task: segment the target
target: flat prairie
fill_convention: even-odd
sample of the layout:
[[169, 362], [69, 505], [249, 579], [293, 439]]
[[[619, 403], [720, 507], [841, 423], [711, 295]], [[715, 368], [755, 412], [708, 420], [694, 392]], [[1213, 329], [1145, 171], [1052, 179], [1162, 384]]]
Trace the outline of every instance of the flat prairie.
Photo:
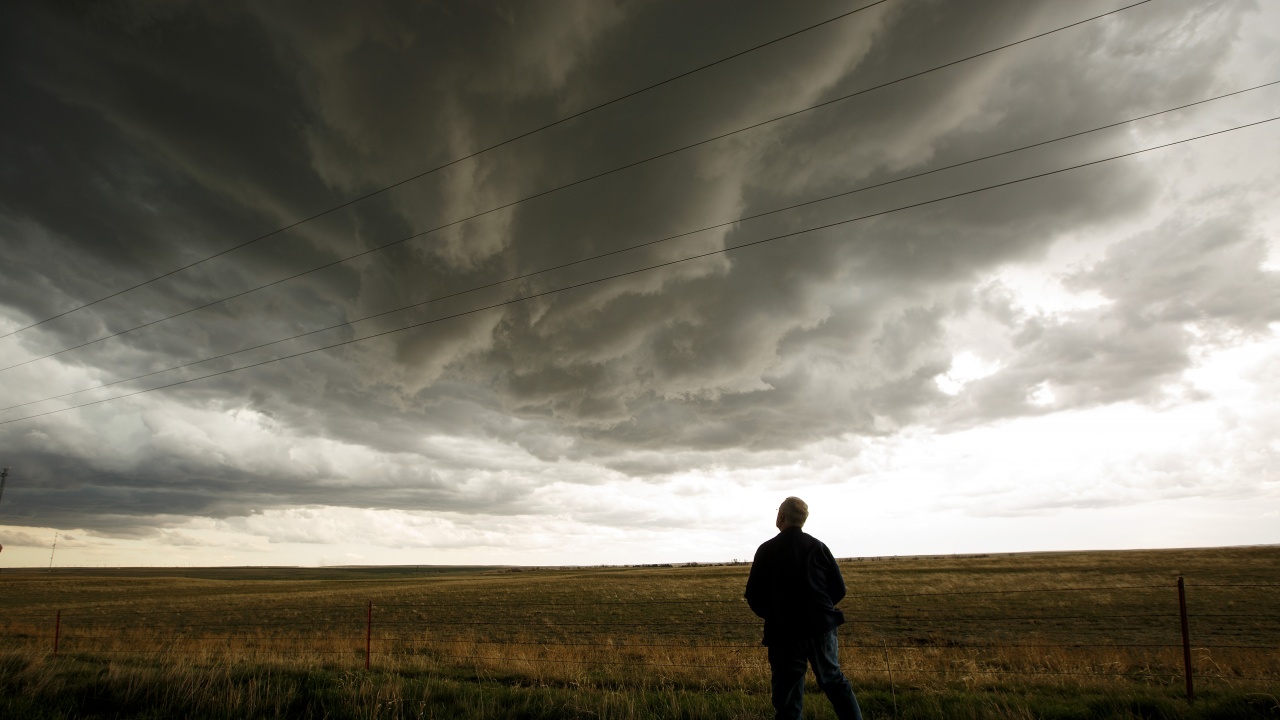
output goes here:
[[[770, 718], [767, 665], [758, 622], [741, 599], [747, 564], [629, 567], [411, 567], [2, 570], [0, 576], [0, 717], [602, 718]], [[1010, 554], [842, 559], [849, 594], [840, 606], [848, 618], [840, 633], [842, 662], [868, 718], [1280, 718], [1280, 546], [1178, 550]], [[1194, 702], [1188, 702], [1178, 577], [1183, 578]], [[810, 686], [805, 717], [832, 717], [829, 704]]]

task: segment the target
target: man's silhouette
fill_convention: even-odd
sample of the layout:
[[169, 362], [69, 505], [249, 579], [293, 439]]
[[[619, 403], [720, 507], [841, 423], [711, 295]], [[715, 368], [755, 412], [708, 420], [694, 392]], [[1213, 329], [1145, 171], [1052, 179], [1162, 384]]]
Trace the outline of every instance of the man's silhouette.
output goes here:
[[801, 717], [805, 676], [808, 666], [812, 666], [819, 686], [829, 698], [840, 720], [862, 720], [861, 712], [851, 686], [840, 669], [836, 629], [844, 620], [843, 613], [834, 607], [845, 595], [846, 588], [838, 566], [827, 546], [801, 529], [808, 517], [808, 506], [797, 497], [788, 497], [779, 508], [776, 523], [780, 533], [757, 549], [746, 586], [745, 597], [753, 611], [765, 621], [763, 643], [767, 646], [772, 675], [772, 697], [776, 720], [793, 720]]

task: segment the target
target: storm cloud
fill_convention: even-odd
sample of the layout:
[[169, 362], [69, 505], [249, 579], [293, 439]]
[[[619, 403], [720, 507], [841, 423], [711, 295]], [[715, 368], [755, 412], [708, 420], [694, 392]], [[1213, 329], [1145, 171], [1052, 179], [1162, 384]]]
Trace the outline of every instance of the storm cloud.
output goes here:
[[[541, 524], [562, 516], [603, 528], [686, 528], [695, 522], [662, 496], [688, 477], [765, 473], [818, 460], [833, 442], [846, 484], [875, 474], [862, 449], [922, 433], [960, 433], [1121, 406], [1165, 413], [1212, 397], [1189, 376], [1213, 353], [1274, 340], [1280, 312], [1275, 243], [1276, 132], [1270, 123], [1132, 157], [1105, 159], [1275, 116], [1280, 90], [1270, 88], [918, 177], [928, 172], [1280, 79], [1280, 58], [1257, 37], [1277, 15], [1253, 2], [1054, 2], [890, 0], [521, 138], [548, 123], [853, 9], [850, 3], [386, 3], [297, 7], [205, 2], [6, 6], [0, 76], [11, 109], [0, 121], [0, 331], [10, 332], [264, 236], [257, 242], [0, 340], [6, 367], [207, 304], [212, 306], [1, 372], [3, 421], [20, 418], [416, 325], [411, 329], [128, 398], [0, 425], [0, 446], [16, 480], [0, 511], [6, 526], [77, 528], [104, 536], [169, 536], [191, 521], [217, 521], [253, 536], [268, 518], [338, 507], [357, 526], [366, 512], [445, 513], [451, 526], [419, 518], [402, 545], [504, 547], [503, 517]], [[1009, 508], [1123, 504], [1141, 496], [1101, 479], [1101, 490], [1068, 489], [1007, 502]], [[331, 327], [316, 334], [59, 400], [32, 402]], [[1229, 491], [1275, 498], [1275, 465], [1263, 461]], [[332, 542], [294, 525], [276, 542]], [[1242, 454], [1276, 452], [1259, 426]], [[1076, 23], [1056, 33], [950, 65], [946, 64]]]

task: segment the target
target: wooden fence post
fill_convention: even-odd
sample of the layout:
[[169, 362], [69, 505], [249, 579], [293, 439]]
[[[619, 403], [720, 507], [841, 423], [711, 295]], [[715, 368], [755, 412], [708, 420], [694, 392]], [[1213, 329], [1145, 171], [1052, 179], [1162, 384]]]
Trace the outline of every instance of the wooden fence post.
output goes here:
[[53, 653], [54, 658], [58, 656], [60, 636], [60, 621], [61, 611], [57, 609], [55, 617], [55, 631]]
[[367, 672], [370, 668], [371, 640], [372, 616], [372, 604], [369, 600], [367, 611], [366, 642], [366, 661], [365, 668]]
[[1194, 696], [1191, 655], [1190, 649], [1188, 621], [1184, 578], [1179, 575], [1177, 584], [1178, 586], [1184, 662], [1186, 691], [1188, 703], [1193, 704]]

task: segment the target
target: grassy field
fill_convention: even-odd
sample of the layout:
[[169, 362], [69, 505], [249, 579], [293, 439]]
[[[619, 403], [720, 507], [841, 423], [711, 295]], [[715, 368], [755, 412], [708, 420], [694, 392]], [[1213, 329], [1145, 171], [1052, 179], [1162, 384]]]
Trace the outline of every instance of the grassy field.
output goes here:
[[[135, 570], [4, 570], [0, 579], [0, 712], [1, 717], [610, 718], [771, 718], [760, 625], [741, 600], [746, 565], [692, 567], [600, 568], [258, 568]], [[1280, 718], [1280, 547], [1157, 551], [851, 559], [841, 563], [851, 594], [841, 605], [850, 621], [841, 630], [842, 660], [868, 718]], [[1185, 576], [1197, 701], [1186, 703], [1176, 577]], [[812, 686], [806, 717], [831, 717], [829, 706]]]

